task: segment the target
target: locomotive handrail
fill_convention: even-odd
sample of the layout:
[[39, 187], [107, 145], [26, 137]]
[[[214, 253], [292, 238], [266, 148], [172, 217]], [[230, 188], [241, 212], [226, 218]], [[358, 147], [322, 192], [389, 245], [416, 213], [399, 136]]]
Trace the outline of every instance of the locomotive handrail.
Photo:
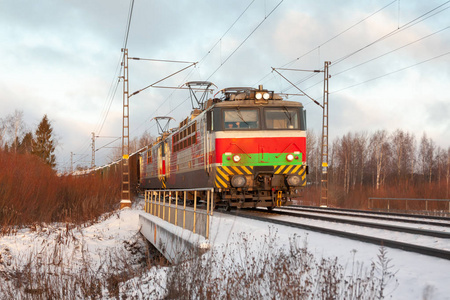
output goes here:
[[[166, 221], [172, 224], [202, 235], [207, 239], [209, 238], [209, 229], [210, 217], [213, 216], [214, 200], [214, 188], [199, 188], [195, 189], [185, 189], [145, 190], [145, 205], [144, 210], [149, 213]], [[201, 210], [197, 210], [198, 196], [197, 198], [198, 192], [204, 192], [206, 196], [206, 211]], [[193, 208], [187, 206], [187, 200], [188, 193], [193, 193]], [[178, 206], [179, 200], [183, 200], [183, 207]], [[175, 200], [175, 205], [172, 204], [173, 200]]]

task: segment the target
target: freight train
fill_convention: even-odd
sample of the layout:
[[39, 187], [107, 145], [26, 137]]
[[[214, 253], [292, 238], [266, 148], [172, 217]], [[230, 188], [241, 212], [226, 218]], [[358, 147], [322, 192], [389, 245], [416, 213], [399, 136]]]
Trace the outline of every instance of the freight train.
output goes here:
[[[305, 187], [307, 170], [306, 157], [306, 113], [301, 103], [286, 100], [280, 95], [259, 86], [259, 88], [237, 87], [223, 89], [211, 98], [200, 103], [187, 118], [182, 121], [177, 128], [163, 132], [153, 144], [139, 154], [139, 186], [141, 190], [158, 189], [177, 189], [181, 190], [210, 187], [214, 189], [215, 204], [228, 208], [235, 207], [241, 208], [266, 207], [270, 209], [279, 206], [292, 204], [292, 199]], [[194, 82], [210, 87], [207, 82]]]

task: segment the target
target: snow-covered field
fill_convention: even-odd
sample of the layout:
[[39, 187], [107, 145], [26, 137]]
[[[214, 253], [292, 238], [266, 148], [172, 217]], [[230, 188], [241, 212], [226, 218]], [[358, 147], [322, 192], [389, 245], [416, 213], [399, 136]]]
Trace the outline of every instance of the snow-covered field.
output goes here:
[[[157, 299], [164, 298], [171, 287], [184, 278], [198, 276], [199, 269], [161, 266], [147, 267], [144, 254], [146, 246], [139, 234], [139, 214], [143, 213], [139, 205], [131, 209], [119, 211], [90, 226], [69, 228], [62, 224], [51, 224], [41, 227], [21, 230], [13, 235], [0, 237], [0, 299], [23, 298], [44, 298], [46, 285], [61, 286], [53, 298], [79, 299], [91, 290], [95, 298], [110, 299]], [[264, 262], [278, 254], [292, 252], [292, 245], [297, 244], [301, 257], [316, 261], [320, 269], [320, 261], [332, 262], [341, 267], [345, 279], [349, 282], [352, 272], [369, 276], [372, 264], [376, 266], [371, 277], [383, 278], [380, 273], [380, 247], [313, 232], [281, 226], [269, 225], [265, 223], [222, 214], [216, 212], [212, 220], [210, 241], [214, 255], [214, 264], [205, 265], [213, 270], [219, 261], [223, 264], [209, 273], [208, 278], [227, 278], [227, 283], [213, 283], [220, 288], [235, 286], [248, 281], [261, 292], [259, 298], [270, 298], [274, 290], [289, 279], [274, 280], [280, 270], [275, 270], [279, 256], [270, 262], [273, 266], [265, 270]], [[393, 249], [387, 249], [385, 264], [389, 266], [383, 280], [391, 279], [382, 283], [385, 288], [383, 294], [386, 299], [450, 299], [450, 261], [434, 258]], [[235, 279], [224, 273], [232, 269], [236, 272], [236, 266], [259, 271], [269, 270], [257, 280], [247, 278]], [[316, 299], [321, 293], [313, 290], [318, 285], [311, 284], [312, 292], [305, 293], [305, 299]], [[311, 278], [319, 272], [312, 270], [305, 274], [300, 274], [299, 279]], [[239, 291], [237, 295], [222, 293], [223, 298], [232, 295], [238, 298], [247, 298], [248, 294]], [[340, 292], [335, 299], [349, 299], [348, 293]], [[267, 260], [256, 261], [254, 256], [263, 257]], [[376, 299], [376, 294], [371, 295], [363, 299]], [[374, 286], [380, 282], [376, 280], [373, 284], [366, 287]], [[190, 298], [186, 294], [178, 298]], [[275, 282], [277, 286], [272, 286], [270, 282]], [[291, 261], [292, 266], [298, 262]], [[252, 263], [258, 267], [253, 269]]]

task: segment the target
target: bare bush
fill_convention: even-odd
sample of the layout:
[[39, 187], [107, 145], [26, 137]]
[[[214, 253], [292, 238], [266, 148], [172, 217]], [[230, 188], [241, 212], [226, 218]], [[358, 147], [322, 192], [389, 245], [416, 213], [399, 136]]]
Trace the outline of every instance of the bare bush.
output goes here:
[[0, 227], [1, 233], [8, 233], [15, 228], [36, 223], [69, 222], [80, 224], [89, 220], [94, 220], [104, 213], [116, 209], [120, 192], [120, 186], [118, 178], [103, 179], [95, 175], [77, 176], [59, 176], [47, 165], [34, 155], [9, 153], [0, 151], [0, 167], [2, 171], [0, 175]]
[[323, 258], [319, 260], [308, 250], [306, 242], [301, 243], [299, 236], [293, 236], [290, 240], [287, 248], [279, 248], [274, 246], [279, 242], [276, 232], [271, 231], [260, 244], [250, 235], [244, 233], [233, 237], [228, 250], [222, 251], [216, 249], [212, 251], [211, 255], [193, 255], [186, 261], [169, 269], [167, 280], [167, 299], [295, 299], [381, 299], [385, 297], [387, 288], [391, 286], [395, 280], [395, 273], [391, 272], [392, 267], [384, 249], [380, 250], [379, 262], [366, 268], [361, 264], [354, 262], [352, 268], [348, 270], [338, 263], [337, 258]]

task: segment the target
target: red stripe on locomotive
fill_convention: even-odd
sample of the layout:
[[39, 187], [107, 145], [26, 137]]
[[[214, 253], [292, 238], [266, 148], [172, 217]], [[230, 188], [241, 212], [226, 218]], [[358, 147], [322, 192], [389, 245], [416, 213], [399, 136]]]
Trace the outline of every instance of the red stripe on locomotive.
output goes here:
[[216, 138], [216, 163], [222, 163], [222, 154], [227, 152], [238, 153], [286, 153], [290, 153], [298, 151], [302, 153], [303, 162], [306, 162], [306, 137], [254, 137], [250, 138]]

